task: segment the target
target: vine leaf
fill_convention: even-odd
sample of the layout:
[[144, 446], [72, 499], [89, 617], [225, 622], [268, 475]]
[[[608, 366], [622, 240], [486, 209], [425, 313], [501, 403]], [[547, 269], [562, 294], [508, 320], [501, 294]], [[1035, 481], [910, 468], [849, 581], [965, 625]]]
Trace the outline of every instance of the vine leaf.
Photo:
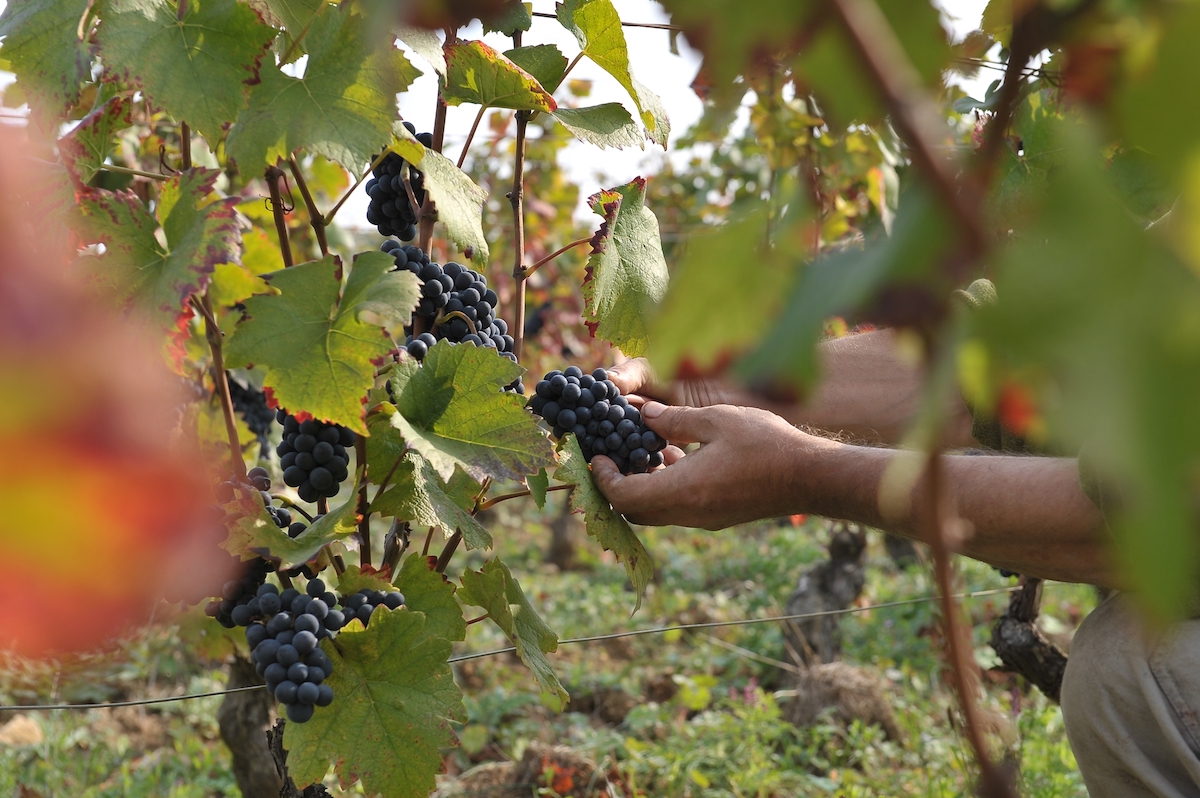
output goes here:
[[565, 0], [556, 6], [557, 17], [561, 24], [575, 36], [584, 54], [615, 78], [633, 99], [650, 138], [662, 147], [666, 147], [670, 131], [670, 123], [660, 98], [637, 80], [631, 73], [628, 50], [619, 15], [610, 0]]
[[[650, 323], [650, 356], [657, 372], [669, 379], [678, 374], [712, 373], [723, 368], [742, 351], [756, 344], [782, 309], [784, 299], [790, 295], [801, 258], [788, 251], [761, 252], [759, 248], [766, 225], [766, 213], [759, 211], [727, 224], [721, 229], [695, 239], [695, 243], [672, 269], [670, 288]], [[756, 280], [749, 286], [739, 271], [728, 266], [747, 257], [751, 252], [756, 266]], [[788, 250], [787, 242], [780, 242], [779, 250]]]
[[[194, 169], [178, 174], [163, 184], [156, 220], [133, 192], [85, 188], [79, 192], [75, 215], [77, 230], [84, 243], [103, 243], [107, 251], [95, 260], [101, 280], [114, 286], [120, 299], [146, 311], [158, 326], [176, 335], [191, 312], [187, 307], [190, 298], [204, 291], [216, 264], [238, 260], [239, 230], [235, 212], [236, 197], [205, 202], [219, 174], [216, 170]], [[160, 223], [165, 235], [166, 247], [161, 246], [155, 234]]]
[[398, 123], [394, 128], [400, 137], [393, 143], [392, 150], [425, 173], [424, 185], [436, 207], [438, 220], [444, 224], [447, 236], [476, 264], [485, 267], [489, 258], [489, 249], [482, 227], [483, 208], [487, 200], [487, 192], [442, 154], [424, 147]]
[[258, 504], [259, 511], [255, 514], [245, 513], [233, 526], [223, 548], [236, 556], [247, 558], [246, 553], [251, 552], [256, 555], [280, 560], [279, 567], [284, 569], [305, 563], [316, 557], [322, 548], [334, 541], [346, 538], [357, 531], [356, 499], [351, 500], [317, 519], [295, 538], [290, 538], [286, 531], [277, 527], [255, 496], [248, 500]]
[[612, 508], [607, 500], [594, 485], [588, 465], [573, 434], [562, 437], [557, 447], [559, 464], [553, 476], [556, 480], [576, 486], [570, 493], [570, 504], [573, 512], [584, 514], [587, 533], [598, 541], [605, 550], [610, 550], [623, 563], [637, 596], [634, 612], [639, 608], [646, 588], [653, 576], [654, 568], [651, 556], [624, 518]]
[[337, 578], [337, 591], [344, 595], [349, 595], [357, 592], [365, 588], [373, 590], [389, 591], [392, 586], [385, 576], [373, 571], [364, 572], [359, 565], [350, 565]]
[[594, 335], [608, 341], [632, 358], [646, 353], [648, 345], [646, 310], [663, 299], [668, 285], [668, 271], [662, 250], [657, 219], [644, 204], [646, 181], [641, 177], [628, 184], [600, 192], [589, 198], [589, 206], [605, 220], [593, 240], [593, 248], [588, 261], [583, 290], [585, 306], [585, 323]]
[[545, 90], [552, 93], [559, 87], [568, 66], [568, 61], [556, 45], [544, 44], [516, 48], [508, 50], [504, 54], [510, 61], [536, 79]]
[[262, 13], [269, 23], [285, 28], [289, 36], [288, 46], [294, 51], [297, 56], [306, 52], [303, 43], [293, 46], [297, 37], [304, 35], [307, 27], [327, 3], [327, 0], [249, 0], [249, 5]]
[[406, 605], [410, 610], [426, 614], [429, 624], [427, 635], [440, 637], [453, 641], [465, 640], [467, 626], [461, 606], [455, 597], [456, 586], [433, 568], [437, 558], [414, 554], [405, 559], [393, 584], [404, 594]]
[[62, 115], [79, 100], [81, 83], [88, 77], [91, 59], [89, 44], [78, 37], [80, 22], [91, 4], [89, 0], [19, 0], [7, 4], [0, 16], [0, 35], [3, 39], [2, 54], [27, 89], [26, 93], [32, 105], [55, 117]]
[[444, 48], [447, 62], [447, 72], [443, 96], [448, 105], [472, 103], [489, 107], [550, 112], [557, 108], [556, 101], [537, 79], [485, 43], [477, 41], [449, 44]]
[[466, 570], [462, 577], [463, 588], [458, 595], [464, 603], [484, 608], [492, 620], [512, 641], [520, 658], [533, 672], [540, 686], [545, 692], [556, 696], [559, 710], [569, 699], [569, 694], [558, 679], [545, 655], [558, 649], [558, 637], [532, 607], [519, 584], [507, 567], [498, 557], [485, 563], [480, 571]]
[[438, 74], [444, 77], [447, 72], [447, 64], [442, 42], [433, 31], [424, 29], [405, 26], [396, 26], [395, 31], [396, 36], [417, 54], [428, 62]]
[[115, 0], [107, 5], [97, 34], [104, 64], [141, 88], [148, 100], [178, 120], [185, 120], [215, 147], [228, 123], [245, 107], [250, 84], [258, 81], [261, 62], [275, 37], [275, 30], [262, 23], [256, 11], [236, 0], [189, 0], [182, 20], [177, 17], [175, 5], [164, 0]]
[[526, 477], [526, 484], [536, 505], [539, 510], [544, 509], [549, 483], [549, 478], [545, 468], [539, 470], [537, 474], [531, 474]]
[[353, 172], [359, 171], [390, 141], [393, 121], [397, 114], [396, 95], [404, 90], [421, 74], [389, 41], [375, 46], [376, 41], [362, 17], [352, 13], [349, 3], [340, 10], [328, 5], [311, 21], [305, 41], [310, 54], [303, 78], [290, 77], [273, 65], [264, 65], [260, 73], [261, 81], [250, 93], [248, 106], [239, 116], [228, 138], [228, 153], [244, 170], [255, 171], [302, 148], [334, 160]]
[[576, 138], [599, 147], [622, 149], [626, 147], [644, 148], [644, 138], [628, 111], [620, 103], [606, 103], [601, 105], [582, 108], [560, 108], [551, 115], [572, 133]]
[[88, 184], [100, 170], [101, 166], [113, 151], [115, 143], [115, 133], [131, 125], [129, 101], [121, 96], [114, 96], [106, 100], [88, 114], [67, 134], [59, 140], [58, 145], [64, 161], [81, 184]]
[[305, 785], [323, 780], [331, 760], [344, 783], [360, 780], [368, 794], [380, 794], [386, 798], [425, 798], [436, 786], [435, 775], [442, 769], [441, 749], [455, 744], [450, 722], [467, 720], [462, 698], [447, 661], [453, 647], [450, 640], [427, 633], [432, 623], [423, 613], [408, 610], [376, 611], [365, 629], [356, 622], [347, 625], [335, 639], [321, 642], [334, 667], [327, 681], [336, 696], [331, 706], [318, 709], [309, 722], [288, 724], [284, 733], [290, 774], [297, 783]]
[[392, 369], [391, 385], [397, 411], [391, 415], [391, 424], [401, 433], [409, 447], [416, 449], [445, 481], [450, 479], [457, 465], [478, 482], [487, 477], [517, 480], [553, 463], [551, 445], [517, 395], [500, 391], [521, 373], [520, 367], [490, 349], [472, 346], [455, 346], [440, 340], [429, 352], [421, 365], [406, 357]]
[[481, 18], [484, 33], [501, 33], [507, 36], [512, 36], [518, 31], [529, 31], [532, 24], [532, 16], [527, 5], [519, 0], [507, 0], [503, 8], [485, 18]]
[[383, 326], [406, 323], [419, 298], [419, 283], [415, 275], [402, 271], [392, 271], [394, 260], [382, 251], [359, 254], [343, 287], [341, 259], [331, 256], [269, 274], [263, 278], [280, 293], [259, 295], [246, 299], [244, 316], [227, 343], [227, 364], [232, 367], [266, 366], [265, 387], [271, 388], [279, 404], [293, 411], [304, 410], [321, 420], [338, 423], [366, 435], [363, 400], [374, 381], [375, 366], [395, 346]]
[[492, 537], [470, 512], [471, 504], [461, 505], [448, 493], [437, 474], [425, 459], [414, 452], [408, 451], [393, 475], [393, 486], [371, 504], [371, 511], [412, 521], [423, 526], [440, 526], [449, 534], [456, 529], [461, 532], [468, 549], [491, 548]]

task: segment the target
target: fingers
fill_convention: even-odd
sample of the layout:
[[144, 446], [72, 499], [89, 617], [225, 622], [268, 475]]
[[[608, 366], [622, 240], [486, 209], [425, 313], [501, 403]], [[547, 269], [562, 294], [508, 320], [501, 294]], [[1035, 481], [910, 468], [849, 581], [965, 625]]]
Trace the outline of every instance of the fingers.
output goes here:
[[677, 443], [707, 443], [712, 441], [718, 433], [722, 412], [720, 408], [670, 407], [654, 401], [644, 403], [641, 409], [641, 414], [645, 423], [662, 438]]
[[658, 385], [653, 371], [645, 358], [634, 358], [607, 369], [609, 377], [620, 390], [623, 395], [628, 395], [637, 393], [650, 397], [666, 398], [664, 388]]
[[597, 487], [620, 512], [627, 513], [635, 511], [640, 505], [640, 495], [636, 485], [630, 485], [630, 478], [621, 474], [616, 465], [609, 457], [598, 455], [591, 460], [591, 468], [593, 480]]
[[674, 445], [670, 445], [663, 449], [664, 467], [673, 465], [685, 456], [686, 454], [682, 449]]

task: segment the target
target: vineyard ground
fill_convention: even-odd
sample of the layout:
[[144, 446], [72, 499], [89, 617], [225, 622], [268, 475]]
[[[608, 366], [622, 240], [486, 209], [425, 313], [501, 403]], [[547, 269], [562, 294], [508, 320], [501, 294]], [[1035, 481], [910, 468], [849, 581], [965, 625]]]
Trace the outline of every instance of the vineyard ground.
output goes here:
[[[788, 674], [712, 640], [777, 659], [784, 655], [777, 623], [668, 633], [561, 647], [553, 659], [562, 680], [578, 698], [611, 687], [628, 695], [620, 724], [580, 713], [555, 713], [540, 701], [528, 670], [509, 654], [469, 661], [457, 666], [469, 713], [461, 748], [447, 754], [447, 772], [453, 775], [487, 760], [519, 759], [531, 742], [566, 744], [652, 796], [954, 796], [965, 794], [973, 765], [965, 742], [952, 722], [954, 700], [942, 679], [933, 603], [923, 603], [844, 616], [845, 660], [867, 666], [884, 679], [904, 740], [888, 741], [878, 727], [825, 723], [800, 731], [783, 721], [773, 692], [787, 689]], [[642, 610], [630, 620], [633, 599], [621, 567], [582, 542], [578, 570], [562, 572], [541, 562], [554, 512], [536, 515], [518, 502], [496, 507], [488, 524], [507, 528], [498, 553], [519, 573], [531, 600], [562, 639], [671, 624], [779, 615], [801, 569], [823, 556], [827, 522], [760, 524], [718, 534], [679, 529], [646, 530], [660, 572]], [[12, 724], [14, 713], [0, 713], [0, 796], [167, 796], [177, 798], [238, 795], [215, 720], [219, 697], [138, 708], [38, 713]], [[55, 664], [6, 661], [0, 669], [0, 704], [118, 700], [221, 689], [225, 673], [181, 636], [179, 624], [158, 623], [119, 645], [116, 651]], [[1022, 796], [1052, 798], [1086, 795], [1062, 727], [1061, 712], [1035, 691], [1022, 692], [1013, 676], [989, 677], [984, 705], [995, 719], [993, 740], [1021, 765]], [[933, 594], [932, 577], [922, 565], [898, 570], [874, 536], [868, 553], [866, 598], [877, 603]], [[1042, 610], [1047, 631], [1065, 640], [1096, 600], [1090, 587], [1050, 584]], [[968, 600], [979, 662], [994, 658], [986, 640], [1006, 597], [999, 595]], [[1002, 587], [1009, 582], [979, 563], [960, 562], [961, 584], [972, 590]], [[507, 646], [490, 624], [471, 625], [463, 653]], [[359, 787], [344, 793], [329, 779], [333, 795], [361, 794]], [[474, 552], [463, 565], [479, 566], [483, 560]]]

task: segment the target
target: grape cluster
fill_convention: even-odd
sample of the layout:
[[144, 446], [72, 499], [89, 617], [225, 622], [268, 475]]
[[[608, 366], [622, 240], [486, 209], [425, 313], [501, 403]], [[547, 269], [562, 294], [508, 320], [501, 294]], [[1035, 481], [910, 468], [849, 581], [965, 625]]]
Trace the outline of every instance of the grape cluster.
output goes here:
[[292, 587], [281, 592], [272, 584], [264, 584], [257, 591], [256, 599], [259, 608], [268, 620], [247, 626], [246, 639], [252, 650], [252, 660], [259, 675], [264, 677], [268, 689], [286, 708], [287, 717], [294, 722], [305, 722], [311, 718], [316, 707], [328, 706], [333, 700], [333, 691], [324, 681], [332, 672], [332, 662], [318, 646], [320, 640], [329, 637], [345, 624], [345, 615], [334, 607], [337, 598], [319, 578], [308, 581], [304, 594]]
[[597, 369], [588, 375], [575, 365], [561, 371], [550, 371], [537, 385], [528, 407], [552, 425], [554, 438], [559, 438], [568, 433], [574, 433], [586, 459], [590, 462], [594, 455], [606, 455], [614, 461], [622, 473], [643, 473], [663, 463], [662, 450], [668, 443], [645, 426], [638, 409], [630, 405], [603, 368]]
[[277, 419], [284, 427], [283, 441], [276, 447], [285, 484], [295, 488], [303, 501], [312, 502], [321, 497], [331, 497], [337, 494], [341, 483], [348, 478], [348, 448], [355, 444], [356, 434], [347, 428], [310, 419], [301, 422], [281, 408], [277, 413]]
[[[376, 226], [379, 233], [385, 237], [396, 236], [405, 241], [411, 241], [416, 235], [416, 222], [420, 204], [424, 202], [425, 192], [422, 174], [395, 153], [389, 153], [372, 172], [373, 177], [365, 183], [365, 190], [370, 200], [366, 214], [368, 222]], [[403, 181], [406, 166], [408, 167], [409, 183], [418, 207], [413, 207]], [[432, 134], [424, 133], [416, 137], [426, 147], [432, 146]], [[415, 135], [415, 127], [405, 121], [404, 126]]]
[[341, 603], [347, 620], [356, 617], [366, 627], [375, 608], [379, 606], [386, 606], [390, 611], [405, 606], [405, 598], [402, 593], [393, 591], [388, 592], [364, 588], [356, 593], [343, 597]]
[[274, 569], [272, 562], [261, 558], [257, 558], [244, 565], [245, 569], [241, 577], [227, 581], [222, 589], [221, 598], [209, 602], [205, 609], [206, 615], [213, 618], [225, 628], [248, 625], [261, 613], [256, 598], [259, 590], [264, 584], [268, 573]]
[[[468, 343], [495, 349], [503, 356], [515, 362], [514, 341], [508, 330], [507, 322], [495, 315], [499, 299], [494, 290], [488, 287], [486, 276], [455, 262], [438, 265], [416, 246], [403, 246], [389, 239], [380, 248], [394, 257], [397, 270], [409, 270], [422, 281], [422, 297], [415, 313], [429, 322], [433, 330], [413, 337], [411, 328], [407, 328], [406, 351], [420, 362], [437, 340], [446, 340], [453, 344]], [[508, 389], [524, 394], [524, 388], [519, 378]]]
[[242, 416], [250, 430], [256, 435], [262, 448], [262, 456], [266, 457], [270, 429], [276, 414], [268, 405], [264, 392], [251, 386], [244, 386], [230, 376], [228, 383], [233, 408]]

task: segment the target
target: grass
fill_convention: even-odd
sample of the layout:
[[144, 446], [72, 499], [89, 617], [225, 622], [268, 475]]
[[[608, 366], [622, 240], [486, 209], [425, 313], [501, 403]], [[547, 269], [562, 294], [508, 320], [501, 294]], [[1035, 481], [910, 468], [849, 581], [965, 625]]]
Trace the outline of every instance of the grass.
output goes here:
[[[533, 741], [567, 744], [593, 757], [623, 784], [653, 796], [700, 798], [793, 796], [957, 796], [970, 793], [973, 768], [943, 671], [934, 603], [859, 612], [842, 619], [846, 661], [867, 666], [884, 679], [904, 741], [887, 740], [879, 727], [825, 722], [801, 730], [784, 721], [775, 691], [787, 689], [787, 674], [714, 640], [771, 658], [782, 658], [783, 645], [778, 623], [660, 634], [563, 647], [551, 658], [562, 680], [575, 695], [602, 687], [622, 689], [639, 701], [618, 726], [545, 706], [528, 671], [508, 656], [464, 662], [457, 671], [470, 718], [459, 730], [464, 746], [447, 753], [447, 770], [454, 774], [490, 758], [518, 758]], [[653, 626], [778, 615], [802, 569], [823, 557], [827, 523], [813, 519], [802, 525], [764, 523], [719, 533], [674, 529], [646, 529], [645, 538], [660, 570], [637, 617], [628, 617], [635, 602], [620, 565], [587, 540], [581, 546], [582, 571], [561, 572], [541, 562], [549, 532], [544, 519], [513, 501], [491, 511], [500, 556], [520, 576], [526, 592], [561, 639]], [[227, 752], [216, 734], [216, 698], [126, 710], [55, 711], [36, 715], [44, 739], [30, 747], [0, 746], [0, 795], [50, 796], [237, 796]], [[106, 700], [218, 688], [224, 679], [217, 657], [223, 652], [220, 634], [197, 649], [193, 632], [162, 622], [126, 640], [113, 652], [56, 663], [0, 662], [0, 702]], [[1063, 729], [1060, 710], [1005, 675], [987, 680], [983, 701], [995, 754], [1019, 765], [1022, 795], [1032, 798], [1086, 795]], [[872, 604], [933, 594], [932, 578], [925, 567], [896, 568], [873, 537], [865, 597]], [[1053, 627], [1071, 630], [1096, 601], [1090, 587], [1050, 584], [1045, 590], [1044, 613]], [[977, 659], [986, 667], [995, 659], [987, 643], [991, 619], [1002, 612], [1006, 599], [1001, 595], [964, 601], [974, 626]], [[1009, 584], [987, 565], [960, 561], [960, 585], [975, 591]], [[472, 625], [463, 652], [506, 646], [498, 630], [485, 623]], [[474, 551], [461, 564], [483, 562]]]

